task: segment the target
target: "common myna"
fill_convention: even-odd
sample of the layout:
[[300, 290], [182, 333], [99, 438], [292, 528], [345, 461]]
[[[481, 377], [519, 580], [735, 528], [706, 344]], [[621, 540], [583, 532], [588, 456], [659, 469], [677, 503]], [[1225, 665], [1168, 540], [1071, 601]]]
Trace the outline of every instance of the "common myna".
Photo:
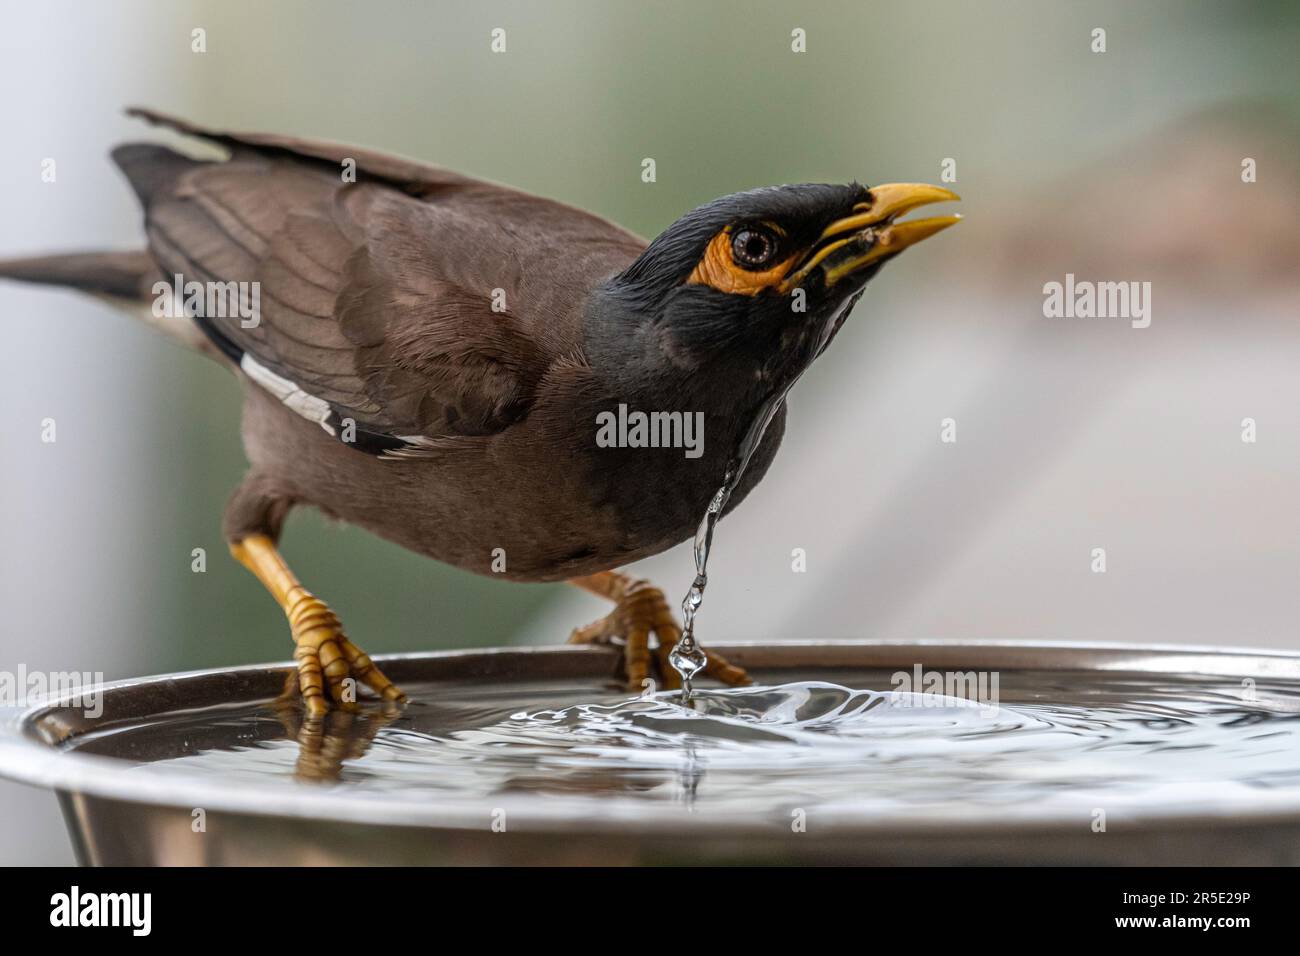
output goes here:
[[[898, 222], [897, 217], [924, 204], [957, 199], [949, 190], [929, 185], [789, 185], [738, 192], [689, 211], [649, 244], [591, 213], [435, 167], [362, 149], [275, 135], [226, 133], [137, 109], [134, 115], [225, 147], [227, 159], [205, 162], [155, 144], [124, 144], [112, 153], [143, 205], [148, 251], [65, 255], [0, 263], [0, 276], [73, 287], [112, 299], [232, 368], [244, 389], [243, 437], [250, 468], [226, 509], [224, 528], [232, 552], [271, 592], [290, 620], [301, 693], [310, 716], [352, 704], [355, 680], [394, 702], [404, 696], [350, 639], [329, 607], [298, 582], [275, 548], [288, 509], [307, 504], [422, 554], [471, 570], [521, 581], [567, 581], [615, 602], [613, 613], [571, 635], [574, 643], [623, 641], [627, 684], [636, 689], [656, 670], [664, 687], [679, 686], [666, 658], [681, 632], [661, 591], [614, 569], [690, 538], [759, 411], [780, 401], [727, 505], [733, 508], [764, 475], [782, 439], [785, 391], [835, 336], [868, 281], [888, 258], [958, 220], [953, 216]], [[711, 654], [704, 674], [732, 684], [748, 682], [744, 671]]]

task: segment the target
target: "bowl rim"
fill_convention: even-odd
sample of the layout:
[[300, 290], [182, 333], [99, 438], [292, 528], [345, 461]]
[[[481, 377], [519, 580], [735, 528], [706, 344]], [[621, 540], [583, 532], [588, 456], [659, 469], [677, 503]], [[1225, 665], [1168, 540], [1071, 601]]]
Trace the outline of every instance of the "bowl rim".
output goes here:
[[[611, 795], [558, 798], [524, 794], [448, 798], [337, 790], [188, 777], [173, 770], [56, 748], [44, 726], [78, 695], [64, 695], [26, 706], [0, 707], [0, 777], [57, 791], [152, 807], [381, 826], [480, 832], [491, 825], [495, 811], [505, 811], [510, 833], [567, 831], [674, 836], [707, 833], [711, 836], [790, 835], [789, 816], [767, 810], [748, 813], [699, 807], [685, 814], [679, 805]], [[871, 668], [960, 666], [974, 653], [986, 669], [1121, 672], [1300, 680], [1300, 652], [1206, 646], [1072, 642], [915, 640], [909, 641], [806, 641], [710, 642], [735, 662], [751, 667], [801, 669], [831, 666]], [[1024, 832], [1028, 830], [1077, 831], [1089, 822], [1059, 807], [1017, 805], [887, 813], [849, 806], [819, 807], [817, 829], [821, 837]], [[1125, 831], [1285, 824], [1300, 827], [1300, 796], [1251, 790], [1249, 800], [1230, 794], [1202, 793], [1174, 807], [1155, 799], [1106, 799], [1107, 829]], [[613, 672], [616, 651], [609, 648], [560, 645], [492, 648], [374, 655], [374, 660], [396, 673], [414, 666], [494, 667], [527, 661], [530, 679], [537, 665], [559, 666], [573, 676], [597, 677]], [[96, 687], [107, 695], [237, 677], [282, 676], [294, 667], [291, 661], [226, 668], [212, 668], [106, 682]]]

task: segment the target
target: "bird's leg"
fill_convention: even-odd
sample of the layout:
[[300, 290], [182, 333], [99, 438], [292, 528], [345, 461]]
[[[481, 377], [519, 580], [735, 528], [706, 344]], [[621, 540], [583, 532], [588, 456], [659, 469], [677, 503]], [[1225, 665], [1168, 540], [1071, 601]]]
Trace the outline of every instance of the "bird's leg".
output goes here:
[[[568, 643], [611, 643], [616, 637], [624, 640], [623, 660], [627, 689], [644, 690], [653, 670], [660, 685], [667, 690], [681, 688], [680, 677], [669, 662], [669, 655], [682, 633], [662, 591], [645, 581], [617, 571], [605, 571], [593, 575], [571, 579], [568, 583], [615, 602], [615, 608], [609, 615], [589, 625], [573, 630]], [[752, 682], [743, 669], [730, 664], [716, 652], [706, 651], [708, 658], [703, 674], [731, 685], [746, 685]], [[652, 633], [657, 639], [657, 645], [652, 651], [649, 640]]]
[[335, 704], [345, 710], [355, 709], [355, 681], [363, 683], [386, 700], [397, 702], [405, 700], [405, 695], [387, 679], [366, 654], [348, 640], [336, 615], [325, 603], [307, 591], [294, 575], [278, 552], [271, 538], [263, 534], [251, 534], [230, 543], [231, 554], [258, 578], [284, 610], [290, 624], [298, 670], [298, 685], [310, 717], [321, 717], [331, 709], [325, 694], [325, 683]]

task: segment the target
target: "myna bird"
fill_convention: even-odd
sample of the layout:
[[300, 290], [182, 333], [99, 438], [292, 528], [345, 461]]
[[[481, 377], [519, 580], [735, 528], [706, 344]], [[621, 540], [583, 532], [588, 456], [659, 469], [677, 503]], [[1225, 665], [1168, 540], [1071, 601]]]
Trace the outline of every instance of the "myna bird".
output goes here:
[[[250, 468], [226, 509], [224, 529], [232, 552], [269, 590], [288, 616], [302, 696], [310, 716], [351, 704], [351, 677], [394, 702], [404, 696], [345, 634], [335, 613], [297, 580], [275, 547], [289, 509], [308, 504], [421, 554], [473, 571], [521, 581], [567, 581], [614, 602], [612, 614], [572, 635], [578, 643], [622, 641], [627, 685], [639, 689], [654, 670], [665, 687], [679, 686], [666, 658], [681, 632], [661, 591], [614, 569], [667, 549], [692, 535], [755, 416], [788, 388], [837, 333], [871, 277], [891, 257], [958, 220], [953, 216], [898, 222], [896, 218], [919, 206], [959, 198], [930, 185], [785, 185], [729, 195], [688, 212], [649, 244], [592, 213], [439, 168], [362, 149], [275, 135], [226, 133], [138, 109], [133, 115], [225, 147], [225, 160], [201, 161], [156, 144], [127, 144], [112, 153], [143, 205], [147, 251], [66, 255], [0, 263], [0, 276], [67, 286], [112, 299], [233, 369], [244, 391], [243, 438]], [[598, 424], [630, 409], [665, 427], [689, 416], [703, 426], [703, 441], [687, 450], [634, 436], [599, 443]], [[781, 441], [786, 413], [783, 399], [728, 504], [732, 509], [764, 475]], [[704, 673], [730, 684], [747, 683], [746, 673], [712, 653]]]

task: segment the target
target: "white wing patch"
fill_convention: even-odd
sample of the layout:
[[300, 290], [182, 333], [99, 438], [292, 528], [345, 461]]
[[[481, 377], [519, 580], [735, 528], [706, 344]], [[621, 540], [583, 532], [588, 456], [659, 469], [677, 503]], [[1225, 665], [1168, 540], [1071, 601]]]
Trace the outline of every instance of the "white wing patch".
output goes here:
[[317, 424], [328, 434], [359, 450], [372, 454], [385, 461], [407, 461], [433, 458], [444, 452], [471, 446], [479, 439], [473, 436], [459, 436], [389, 435], [367, 431], [364, 426], [358, 426], [352, 436], [345, 429], [342, 436], [338, 430], [351, 420], [339, 418], [339, 412], [326, 401], [308, 393], [292, 381], [272, 371], [245, 352], [240, 359], [240, 368], [250, 379], [298, 415]]
[[279, 375], [257, 362], [249, 353], [245, 352], [240, 361], [240, 368], [249, 378], [276, 397], [281, 403], [299, 415], [318, 424], [330, 435], [335, 435], [335, 429], [329, 422], [332, 410], [328, 402], [311, 395], [289, 380]]

